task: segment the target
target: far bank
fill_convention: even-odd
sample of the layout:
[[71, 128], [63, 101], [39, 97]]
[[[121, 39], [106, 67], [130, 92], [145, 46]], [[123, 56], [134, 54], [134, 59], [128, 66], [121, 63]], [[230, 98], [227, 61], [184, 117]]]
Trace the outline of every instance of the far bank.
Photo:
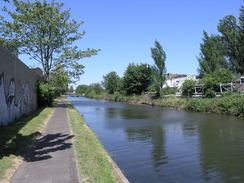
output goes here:
[[122, 102], [139, 105], [145, 105], [158, 106], [168, 108], [197, 112], [213, 113], [222, 114], [226, 114], [238, 117], [244, 117], [244, 95], [238, 93], [232, 94], [227, 94], [217, 98], [182, 98], [171, 96], [173, 97], [163, 97], [155, 99], [151, 98], [153, 97], [139, 95], [130, 96], [126, 96], [119, 94], [110, 94], [104, 93], [99, 95], [86, 95], [85, 97], [96, 99], [109, 100], [109, 101]]

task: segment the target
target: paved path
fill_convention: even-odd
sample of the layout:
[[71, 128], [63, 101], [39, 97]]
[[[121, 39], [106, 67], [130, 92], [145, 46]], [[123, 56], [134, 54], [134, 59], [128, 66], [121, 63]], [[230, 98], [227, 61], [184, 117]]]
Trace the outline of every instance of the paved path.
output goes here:
[[67, 119], [65, 104], [59, 104], [57, 108], [54, 112], [45, 129], [40, 138], [38, 138], [36, 143], [31, 151], [27, 156], [22, 164], [15, 173], [11, 180], [11, 183], [79, 183], [79, 182], [74, 155], [74, 153], [72, 145], [71, 140], [73, 136], [70, 135], [70, 131]]

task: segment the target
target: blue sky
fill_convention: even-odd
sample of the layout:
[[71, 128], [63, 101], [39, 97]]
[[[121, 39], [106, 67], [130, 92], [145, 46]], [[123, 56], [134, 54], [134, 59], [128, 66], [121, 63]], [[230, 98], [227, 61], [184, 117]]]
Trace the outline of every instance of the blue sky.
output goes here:
[[[239, 16], [239, 6], [244, 5], [243, 0], [149, 0], [69, 0], [67, 1], [63, 0], [65, 3], [65, 8], [71, 8], [71, 12], [72, 18], [86, 22], [81, 26], [81, 30], [86, 30], [86, 35], [77, 44], [81, 49], [90, 48], [101, 49], [98, 55], [90, 58], [85, 58], [80, 61], [85, 67], [85, 73], [77, 84], [89, 84], [102, 81], [102, 76], [111, 71], [115, 71], [121, 76], [130, 62], [154, 64], [150, 54], [150, 49], [154, 44], [154, 40], [157, 39], [163, 47], [167, 55], [166, 66], [169, 73], [193, 74], [197, 74], [198, 63], [196, 58], [199, 54], [199, 45], [202, 40], [203, 29], [210, 33], [217, 33], [216, 27], [220, 19], [229, 14]], [[36, 66], [32, 61], [28, 61], [26, 57], [22, 56], [21, 59], [29, 65]]]

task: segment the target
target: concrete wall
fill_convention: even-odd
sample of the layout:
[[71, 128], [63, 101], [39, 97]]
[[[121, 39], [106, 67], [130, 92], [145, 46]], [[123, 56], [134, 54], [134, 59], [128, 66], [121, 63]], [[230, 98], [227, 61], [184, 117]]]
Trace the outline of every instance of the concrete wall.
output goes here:
[[24, 114], [29, 113], [37, 108], [36, 82], [41, 79], [41, 73], [39, 69], [31, 69], [19, 60], [16, 56], [12, 54], [4, 48], [0, 46], [0, 125], [5, 125]]

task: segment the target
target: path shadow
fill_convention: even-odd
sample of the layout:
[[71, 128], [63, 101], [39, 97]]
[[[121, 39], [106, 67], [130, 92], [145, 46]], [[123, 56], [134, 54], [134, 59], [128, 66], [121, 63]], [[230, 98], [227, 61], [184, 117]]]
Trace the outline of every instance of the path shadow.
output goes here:
[[[43, 136], [37, 131], [28, 135], [21, 135], [20, 130], [24, 128], [28, 121], [29, 121], [40, 114], [44, 108], [42, 108], [28, 116], [24, 116], [20, 119], [16, 120], [7, 126], [0, 126], [0, 160], [5, 157], [8, 157], [12, 155], [21, 156], [25, 161], [29, 161], [31, 162], [35, 161], [39, 161], [52, 158], [51, 153], [54, 152], [63, 150], [71, 148], [72, 144], [68, 140], [74, 137], [68, 134], [63, 134], [59, 133], [53, 134], [48, 134]], [[57, 106], [63, 108], [66, 106], [61, 104]]]
[[23, 129], [27, 123], [27, 122], [31, 120], [40, 114], [43, 110], [43, 108], [41, 108], [28, 115], [23, 115], [21, 118], [17, 119], [8, 125], [6, 126], [0, 126], [0, 159], [1, 159], [5, 156], [9, 156], [12, 154], [20, 156], [23, 156], [26, 150], [30, 145], [33, 139], [39, 135], [41, 134], [37, 131], [31, 134], [24, 136], [20, 133], [21, 129]]
[[75, 136], [67, 134], [55, 133], [57, 134], [48, 134], [36, 140], [34, 145], [29, 153], [26, 154], [25, 159], [26, 161], [31, 162], [44, 160], [52, 158], [52, 157], [50, 154], [57, 151], [60, 151], [71, 148], [72, 144], [73, 143], [67, 142], [67, 141]]

